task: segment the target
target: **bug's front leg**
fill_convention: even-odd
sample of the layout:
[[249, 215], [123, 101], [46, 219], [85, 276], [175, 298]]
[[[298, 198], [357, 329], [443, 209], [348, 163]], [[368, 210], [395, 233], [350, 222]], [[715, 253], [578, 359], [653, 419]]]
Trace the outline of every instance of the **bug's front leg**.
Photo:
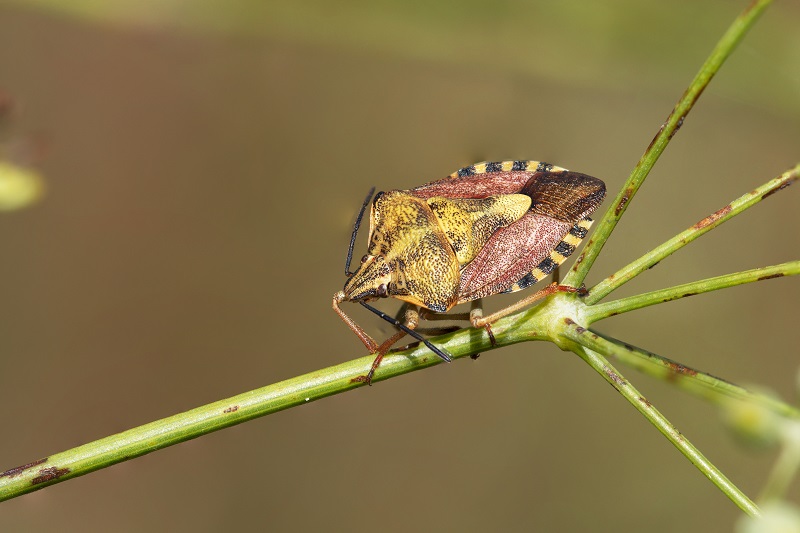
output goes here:
[[[374, 350], [376, 356], [368, 372], [365, 376], [358, 376], [351, 381], [355, 382], [364, 382], [370, 385], [375, 372], [386, 354], [395, 343], [408, 333], [401, 330], [390, 337]], [[402, 323], [408, 329], [413, 330], [419, 325], [419, 313], [417, 309], [412, 306], [404, 306], [404, 315]]]
[[347, 325], [360, 339], [371, 353], [375, 353], [378, 348], [377, 342], [368, 335], [355, 321], [342, 311], [339, 304], [347, 299], [343, 291], [338, 291], [333, 297], [333, 309]]

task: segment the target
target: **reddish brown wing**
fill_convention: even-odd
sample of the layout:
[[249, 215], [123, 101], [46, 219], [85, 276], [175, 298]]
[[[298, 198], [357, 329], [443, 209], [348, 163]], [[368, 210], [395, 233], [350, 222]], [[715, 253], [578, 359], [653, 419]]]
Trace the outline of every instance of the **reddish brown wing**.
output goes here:
[[534, 161], [504, 161], [481, 163], [465, 167], [445, 178], [412, 189], [408, 192], [413, 195], [425, 199], [437, 196], [449, 198], [483, 198], [494, 195], [518, 193], [535, 174], [544, 174], [554, 171], [563, 171], [564, 169], [546, 163]]
[[530, 212], [518, 221], [495, 233], [472, 261], [461, 270], [458, 303], [466, 302], [503, 292], [541, 263], [559, 243], [573, 225], [550, 217]]
[[593, 212], [602, 202], [605, 195], [605, 185], [601, 180], [587, 175], [568, 171], [535, 173], [519, 192], [532, 198], [531, 212], [554, 218], [573, 225]]
[[[575, 244], [564, 243], [563, 238], [578, 244], [590, 224], [582, 221], [604, 200], [605, 186], [601, 180], [545, 163], [533, 161], [506, 161], [478, 164], [463, 168], [446, 178], [409, 190], [410, 194], [423, 198], [439, 196], [450, 198], [480, 198], [500, 194], [527, 194], [533, 200], [529, 212], [516, 222], [496, 232], [473, 260], [460, 271], [459, 303], [511, 290], [519, 290], [540, 279], [538, 267], [544, 263], [546, 274], [574, 250]], [[575, 232], [582, 235], [577, 240], [566, 236]], [[538, 276], [531, 277], [532, 270]], [[561, 261], [552, 261], [551, 256]]]

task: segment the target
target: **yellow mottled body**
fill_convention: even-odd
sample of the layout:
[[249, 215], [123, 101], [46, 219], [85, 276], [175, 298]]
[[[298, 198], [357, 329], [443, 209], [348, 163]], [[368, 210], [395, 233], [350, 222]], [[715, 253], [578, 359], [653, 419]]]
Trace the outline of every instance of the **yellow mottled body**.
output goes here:
[[376, 198], [372, 208], [368, 254], [363, 258], [361, 267], [348, 281], [344, 292], [355, 297], [381, 296], [389, 294], [399, 299], [440, 312], [446, 311], [458, 302], [458, 292], [461, 267], [469, 263], [496, 231], [520, 219], [530, 208], [531, 198], [520, 194], [499, 195], [480, 199], [450, 199], [442, 197], [422, 199], [403, 191], [389, 191]]
[[[479, 163], [462, 168], [445, 178], [407, 190], [379, 193], [372, 201], [368, 250], [355, 273], [350, 274], [348, 253], [347, 283], [333, 298], [333, 309], [376, 357], [368, 373], [359, 380], [369, 383], [383, 356], [396, 341], [408, 333], [423, 342], [442, 359], [449, 362], [451, 357], [414, 332], [420, 316], [416, 309], [408, 308], [402, 323], [365, 303], [376, 298], [393, 297], [438, 313], [444, 313], [457, 304], [475, 301], [491, 295], [523, 290], [547, 276], [572, 254], [588, 232], [591, 222], [588, 216], [602, 202], [606, 188], [601, 180], [543, 162], [518, 160]], [[339, 308], [343, 301], [358, 302], [401, 329], [380, 345]], [[474, 327], [486, 327], [491, 337], [490, 324], [502, 316], [562, 288], [553, 286], [499, 312], [483, 317], [477, 308], [469, 316]]]
[[455, 254], [461, 267], [472, 261], [494, 232], [508, 225], [522, 217], [530, 207], [532, 201], [529, 196], [517, 194], [491, 196], [483, 199], [450, 199], [442, 197], [433, 197], [427, 201]]

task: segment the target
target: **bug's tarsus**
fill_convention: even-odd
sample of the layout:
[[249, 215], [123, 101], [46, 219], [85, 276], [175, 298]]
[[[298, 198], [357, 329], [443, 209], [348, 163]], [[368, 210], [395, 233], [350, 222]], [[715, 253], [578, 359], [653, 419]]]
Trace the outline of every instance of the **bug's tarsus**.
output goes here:
[[490, 324], [488, 323], [484, 325], [484, 329], [485, 329], [489, 337], [491, 346], [494, 347], [498, 344], [497, 343]]
[[345, 272], [346, 277], [351, 277], [354, 273], [350, 271], [350, 267], [355, 243], [365, 210], [371, 199], [375, 191], [375, 187], [372, 187], [369, 191], [363, 203], [356, 220], [353, 229], [346, 259]]

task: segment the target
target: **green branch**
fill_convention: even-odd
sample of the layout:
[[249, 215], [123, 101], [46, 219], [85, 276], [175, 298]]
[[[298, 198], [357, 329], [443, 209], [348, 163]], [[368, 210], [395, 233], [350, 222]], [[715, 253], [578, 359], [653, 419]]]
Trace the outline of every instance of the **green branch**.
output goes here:
[[565, 335], [583, 348], [575, 350], [577, 354], [605, 379], [649, 421], [693, 464], [743, 511], [752, 516], [760, 515], [758, 507], [720, 471], [682, 434], [628, 381], [600, 354], [605, 353], [613, 353], [614, 345], [596, 334], [575, 324], [565, 329]]
[[671, 139], [682, 125], [686, 117], [699, 97], [721, 66], [772, 0], [756, 0], [749, 5], [735, 20], [720, 40], [667, 119], [653, 139], [609, 208], [599, 222], [594, 233], [583, 252], [565, 278], [563, 284], [578, 288], [583, 282], [591, 267], [626, 209]]
[[800, 410], [774, 397], [749, 390], [723, 379], [687, 366], [670, 359], [602, 334], [597, 334], [614, 346], [607, 347], [605, 354], [636, 370], [684, 389], [720, 406], [728, 406], [728, 399], [735, 399], [746, 403], [763, 407], [779, 415], [789, 418], [800, 419]]
[[594, 304], [629, 281], [686, 245], [769, 196], [789, 186], [800, 177], [800, 163], [778, 177], [743, 195], [652, 250], [608, 277], [590, 289], [584, 301], [588, 304]]
[[748, 283], [781, 277], [800, 274], [800, 261], [793, 261], [773, 266], [764, 267], [692, 282], [676, 286], [591, 306], [586, 311], [585, 315], [589, 323], [645, 307], [695, 295]]
[[[260, 417], [359, 387], [364, 384], [352, 382], [353, 378], [365, 375], [375, 357], [369, 355], [354, 360], [290, 379], [222, 400], [128, 430], [0, 473], [0, 502], [18, 496], [188, 440]], [[374, 382], [394, 377], [442, 363], [439, 358], [423, 347], [418, 346], [410, 350], [387, 355], [375, 375]], [[493, 349], [485, 330], [468, 329], [438, 337], [437, 344], [444, 347], [455, 359]], [[531, 331], [503, 335], [509, 324], [515, 323], [518, 318], [510, 317], [497, 323], [497, 348], [525, 340], [533, 340], [542, 338]]]

